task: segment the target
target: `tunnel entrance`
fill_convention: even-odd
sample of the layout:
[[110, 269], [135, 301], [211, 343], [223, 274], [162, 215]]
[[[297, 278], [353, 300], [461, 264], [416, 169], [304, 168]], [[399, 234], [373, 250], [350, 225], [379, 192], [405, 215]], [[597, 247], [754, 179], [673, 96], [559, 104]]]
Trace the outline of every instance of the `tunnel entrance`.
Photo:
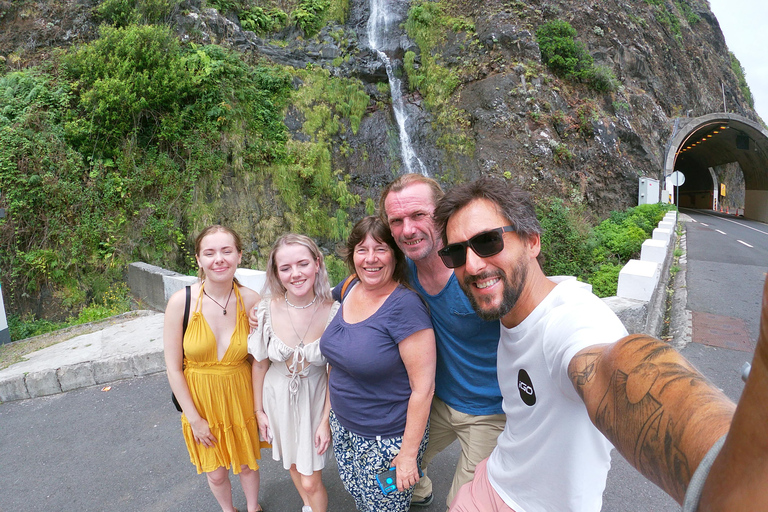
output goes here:
[[665, 162], [664, 179], [674, 171], [682, 172], [686, 179], [679, 191], [679, 205], [685, 207], [720, 210], [743, 215], [748, 218], [768, 222], [768, 131], [758, 123], [740, 115], [721, 113], [683, 120], [677, 127], [670, 142]]

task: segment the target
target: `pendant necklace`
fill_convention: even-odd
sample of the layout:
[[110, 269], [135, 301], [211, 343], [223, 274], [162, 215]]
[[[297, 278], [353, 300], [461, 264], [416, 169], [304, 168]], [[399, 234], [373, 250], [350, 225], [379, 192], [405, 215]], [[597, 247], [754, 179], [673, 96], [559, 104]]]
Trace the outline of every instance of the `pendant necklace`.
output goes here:
[[295, 309], [305, 309], [313, 305], [317, 299], [317, 295], [315, 295], [311, 302], [303, 306], [298, 306], [294, 305], [288, 300], [287, 295], [287, 290], [284, 295], [284, 299], [287, 305]]
[[[318, 308], [316, 306], [313, 311], [303, 336], [300, 336], [294, 325], [293, 321], [291, 317], [290, 310], [286, 310], [292, 328], [295, 334], [299, 340], [299, 346], [304, 346], [304, 339], [308, 333], [311, 327], [313, 320]], [[314, 304], [317, 297], [316, 295], [312, 302], [305, 306], [301, 307], [297, 307], [289, 303], [287, 299], [287, 291], [285, 300], [287, 304], [296, 309], [305, 309]]]
[[230, 290], [227, 300], [224, 306], [223, 306], [206, 292], [203, 287], [203, 292], [205, 296], [206, 296], [210, 299], [223, 310], [223, 315], [227, 315], [227, 310], [228, 304], [231, 298], [232, 292], [234, 288], [234, 284], [233, 284], [231, 289]]

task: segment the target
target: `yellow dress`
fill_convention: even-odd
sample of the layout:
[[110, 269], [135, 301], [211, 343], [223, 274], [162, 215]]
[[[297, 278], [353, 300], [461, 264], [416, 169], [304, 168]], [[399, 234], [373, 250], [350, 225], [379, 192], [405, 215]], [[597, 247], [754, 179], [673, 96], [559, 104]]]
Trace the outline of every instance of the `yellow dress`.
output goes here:
[[261, 444], [254, 409], [251, 364], [247, 358], [247, 339], [250, 329], [242, 298], [236, 284], [234, 288], [237, 303], [236, 326], [229, 345], [221, 361], [218, 360], [216, 339], [201, 311], [203, 291], [202, 285], [184, 337], [184, 373], [193, 401], [200, 415], [208, 421], [211, 432], [218, 441], [210, 448], [196, 442], [190, 425], [185, 414], [181, 416], [183, 433], [191, 461], [197, 468], [197, 473], [210, 472], [220, 467], [232, 468], [234, 474], [239, 474], [242, 465], [254, 470], [259, 468], [257, 461], [260, 457]]

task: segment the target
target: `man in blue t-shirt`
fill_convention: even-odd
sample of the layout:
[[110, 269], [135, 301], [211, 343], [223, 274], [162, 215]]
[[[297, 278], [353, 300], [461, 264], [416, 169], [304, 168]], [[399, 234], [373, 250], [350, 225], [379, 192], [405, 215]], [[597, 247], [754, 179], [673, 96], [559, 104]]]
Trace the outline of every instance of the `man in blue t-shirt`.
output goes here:
[[435, 333], [437, 352], [435, 392], [430, 415], [430, 440], [423, 458], [424, 476], [415, 487], [411, 506], [428, 506], [433, 502], [432, 487], [426, 469], [431, 459], [458, 438], [461, 446], [461, 452], [447, 500], [447, 506], [463, 484], [472, 480], [475, 466], [489, 455], [506, 423], [496, 369], [496, 355], [500, 332], [499, 321], [483, 321], [476, 315], [452, 271], [444, 265], [437, 254], [443, 243], [433, 224], [433, 209], [444, 193], [436, 181], [418, 174], [407, 174], [399, 177], [385, 188], [381, 195], [380, 210], [383, 219], [389, 226], [397, 244], [408, 258], [411, 284], [428, 305]]

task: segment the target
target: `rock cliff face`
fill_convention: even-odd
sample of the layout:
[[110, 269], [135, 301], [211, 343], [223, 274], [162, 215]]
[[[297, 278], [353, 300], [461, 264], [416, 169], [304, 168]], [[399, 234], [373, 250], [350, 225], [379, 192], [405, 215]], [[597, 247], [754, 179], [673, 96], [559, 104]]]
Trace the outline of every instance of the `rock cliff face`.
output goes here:
[[[586, 1], [576, 0], [442, 0], [444, 11], [470, 22], [448, 32], [429, 52], [432, 59], [459, 79], [448, 100], [454, 118], [446, 123], [438, 109], [429, 108], [419, 87], [405, 92], [412, 140], [430, 173], [448, 184], [484, 174], [498, 174], [539, 195], [554, 195], [587, 205], [598, 215], [636, 204], [639, 176], [658, 177], [676, 117], [697, 116], [723, 109], [723, 95], [729, 110], [758, 121], [740, 90], [719, 25], [705, 0]], [[348, 173], [353, 192], [376, 199], [380, 187], [401, 170], [397, 132], [388, 100], [385, 69], [368, 46], [365, 26], [369, 13], [368, 0], [352, 0], [345, 25], [329, 24], [315, 37], [305, 38], [295, 27], [264, 38], [242, 29], [236, 15], [206, 8], [202, 0], [183, 1], [170, 20], [183, 40], [221, 44], [295, 69], [321, 65], [333, 76], [359, 79], [372, 100], [357, 133], [348, 132], [332, 137], [333, 167]], [[9, 67], [43, 60], [50, 50], [97, 37], [93, 0], [60, 0], [31, 2], [0, 1], [0, 52]], [[609, 68], [621, 84], [613, 93], [596, 93], [585, 85], [556, 77], [544, 66], [534, 33], [542, 23], [558, 19], [570, 22], [598, 65]], [[426, 58], [404, 30], [390, 56], [400, 65], [406, 52], [414, 52], [417, 69]], [[303, 140], [301, 112], [289, 107], [285, 122], [295, 139]]]

